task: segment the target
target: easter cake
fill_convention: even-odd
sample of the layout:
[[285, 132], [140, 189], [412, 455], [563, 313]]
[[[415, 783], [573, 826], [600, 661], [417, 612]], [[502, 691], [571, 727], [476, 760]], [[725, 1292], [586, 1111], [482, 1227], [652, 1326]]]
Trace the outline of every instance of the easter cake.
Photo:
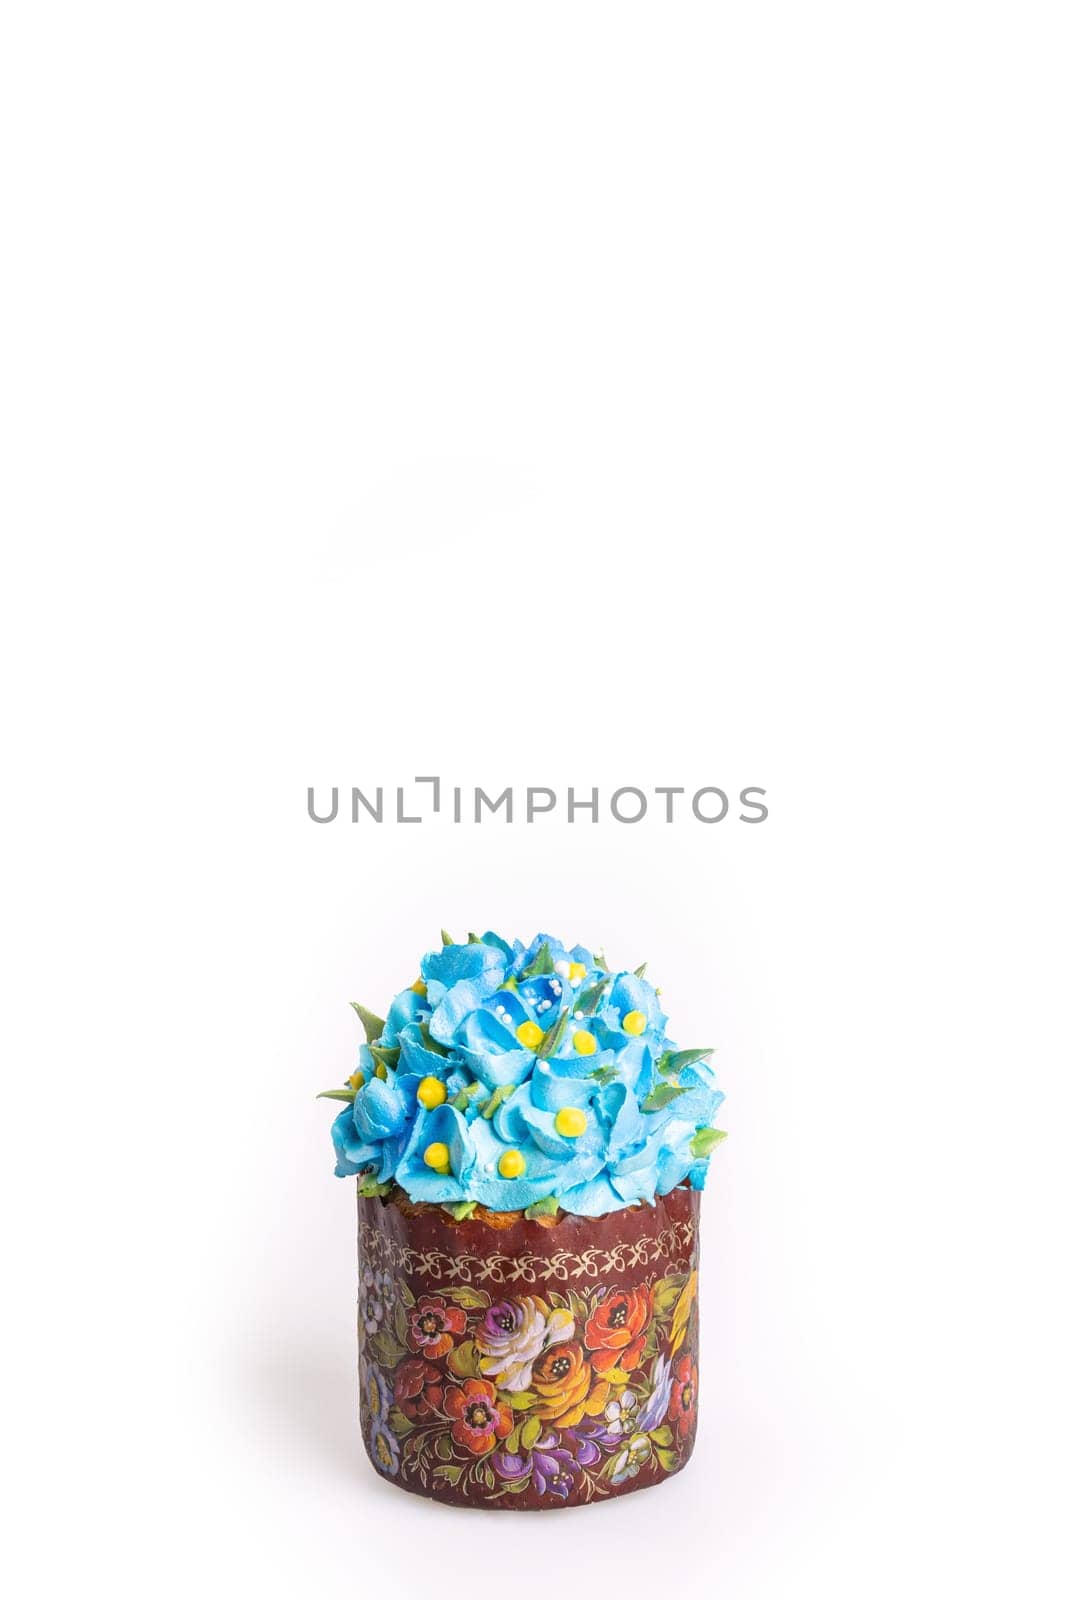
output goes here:
[[713, 1124], [721, 1099], [706, 1049], [680, 1048], [670, 1039], [658, 989], [638, 969], [614, 972], [603, 956], [540, 934], [528, 945], [488, 933], [432, 950], [382, 1018], [356, 1003], [366, 1036], [348, 1083], [324, 1094], [343, 1103], [332, 1130], [338, 1176], [357, 1176], [360, 1256], [359, 1343], [361, 1418], [365, 1445], [375, 1470], [404, 1488], [452, 1503], [510, 1510], [580, 1505], [659, 1482], [686, 1464], [696, 1438], [698, 1209], [712, 1151], [726, 1135]]

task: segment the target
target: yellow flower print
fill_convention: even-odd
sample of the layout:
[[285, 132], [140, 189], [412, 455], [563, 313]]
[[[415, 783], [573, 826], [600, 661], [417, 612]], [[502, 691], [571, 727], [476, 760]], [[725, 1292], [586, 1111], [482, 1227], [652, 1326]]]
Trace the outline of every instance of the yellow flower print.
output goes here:
[[670, 1352], [672, 1356], [676, 1353], [686, 1334], [692, 1308], [696, 1297], [698, 1274], [693, 1271], [681, 1292], [675, 1306], [672, 1320], [670, 1336]]

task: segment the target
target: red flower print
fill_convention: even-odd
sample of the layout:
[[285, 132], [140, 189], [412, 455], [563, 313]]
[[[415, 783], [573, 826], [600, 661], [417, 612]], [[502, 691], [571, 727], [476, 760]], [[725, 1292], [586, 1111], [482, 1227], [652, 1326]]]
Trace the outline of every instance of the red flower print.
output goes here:
[[678, 1362], [668, 1404], [668, 1417], [677, 1423], [678, 1434], [682, 1438], [687, 1437], [695, 1424], [698, 1375], [691, 1356], [687, 1354]]
[[477, 1456], [494, 1449], [498, 1440], [507, 1436], [513, 1429], [513, 1416], [510, 1406], [497, 1399], [495, 1386], [486, 1379], [469, 1378], [459, 1387], [450, 1387], [444, 1394], [442, 1409], [451, 1420], [451, 1438]]
[[393, 1386], [396, 1402], [403, 1414], [413, 1421], [430, 1419], [440, 1407], [443, 1390], [443, 1377], [440, 1368], [417, 1356], [410, 1356], [402, 1360], [394, 1375]]
[[644, 1352], [645, 1342], [644, 1332], [651, 1318], [652, 1300], [648, 1286], [641, 1285], [631, 1290], [614, 1290], [604, 1297], [590, 1316], [586, 1325], [584, 1341], [591, 1354], [591, 1362], [596, 1372], [603, 1372], [615, 1367], [630, 1372], [637, 1366]]
[[447, 1306], [440, 1297], [422, 1296], [408, 1314], [409, 1323], [407, 1341], [409, 1348], [414, 1352], [430, 1358], [437, 1358], [445, 1355], [452, 1349], [455, 1342], [454, 1335], [461, 1334], [466, 1328], [466, 1313], [461, 1309]]

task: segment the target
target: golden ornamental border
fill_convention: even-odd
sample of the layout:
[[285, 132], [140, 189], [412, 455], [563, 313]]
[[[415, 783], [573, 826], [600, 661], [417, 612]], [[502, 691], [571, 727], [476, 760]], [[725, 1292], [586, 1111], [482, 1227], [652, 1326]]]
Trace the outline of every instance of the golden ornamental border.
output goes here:
[[590, 1279], [627, 1272], [640, 1266], [664, 1263], [668, 1272], [689, 1270], [692, 1266], [692, 1248], [697, 1228], [691, 1220], [681, 1220], [655, 1234], [605, 1248], [593, 1246], [579, 1252], [560, 1249], [549, 1255], [526, 1252], [516, 1255], [502, 1252], [450, 1254], [436, 1249], [421, 1250], [394, 1239], [370, 1226], [361, 1227], [358, 1238], [361, 1258], [372, 1266], [389, 1268], [442, 1283], [528, 1283]]

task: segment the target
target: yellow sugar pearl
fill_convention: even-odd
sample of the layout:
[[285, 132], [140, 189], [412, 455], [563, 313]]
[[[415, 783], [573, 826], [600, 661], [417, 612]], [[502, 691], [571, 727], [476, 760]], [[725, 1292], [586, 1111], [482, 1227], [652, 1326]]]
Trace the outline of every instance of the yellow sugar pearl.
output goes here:
[[555, 1130], [561, 1135], [568, 1138], [577, 1138], [585, 1132], [587, 1125], [587, 1119], [585, 1113], [580, 1108], [572, 1107], [564, 1107], [557, 1112], [554, 1121]]
[[528, 1020], [521, 1023], [516, 1029], [516, 1038], [521, 1045], [531, 1050], [536, 1049], [544, 1037], [544, 1032], [534, 1021]]
[[596, 1039], [589, 1031], [580, 1029], [575, 1031], [572, 1040], [574, 1050], [580, 1055], [586, 1056], [596, 1052]]
[[423, 1157], [425, 1164], [440, 1175], [448, 1174], [450, 1164], [448, 1146], [442, 1142], [434, 1142], [427, 1147]]
[[643, 1012], [636, 1010], [630, 1012], [623, 1018], [622, 1025], [624, 1031], [634, 1036], [639, 1036], [644, 1032], [647, 1026], [647, 1017]]
[[586, 966], [582, 963], [578, 962], [573, 962], [569, 964], [568, 973], [568, 979], [573, 984], [579, 982], [586, 976], [587, 970]]
[[412, 991], [421, 997], [425, 996], [427, 992], [426, 982], [420, 977], [413, 982], [411, 986]]
[[521, 1153], [515, 1149], [508, 1149], [501, 1156], [498, 1162], [498, 1170], [501, 1176], [508, 1179], [520, 1177], [526, 1171], [526, 1162]]
[[352, 1090], [358, 1092], [363, 1086], [365, 1081], [365, 1077], [362, 1071], [357, 1071], [349, 1077], [348, 1083]]
[[422, 1078], [417, 1091], [417, 1099], [424, 1108], [431, 1110], [444, 1103], [447, 1097], [447, 1091], [445, 1086], [438, 1078], [431, 1076]]
[[375, 1066], [375, 1076], [380, 1080], [384, 1081], [387, 1077], [387, 1070], [384, 1064], [380, 1062]]

